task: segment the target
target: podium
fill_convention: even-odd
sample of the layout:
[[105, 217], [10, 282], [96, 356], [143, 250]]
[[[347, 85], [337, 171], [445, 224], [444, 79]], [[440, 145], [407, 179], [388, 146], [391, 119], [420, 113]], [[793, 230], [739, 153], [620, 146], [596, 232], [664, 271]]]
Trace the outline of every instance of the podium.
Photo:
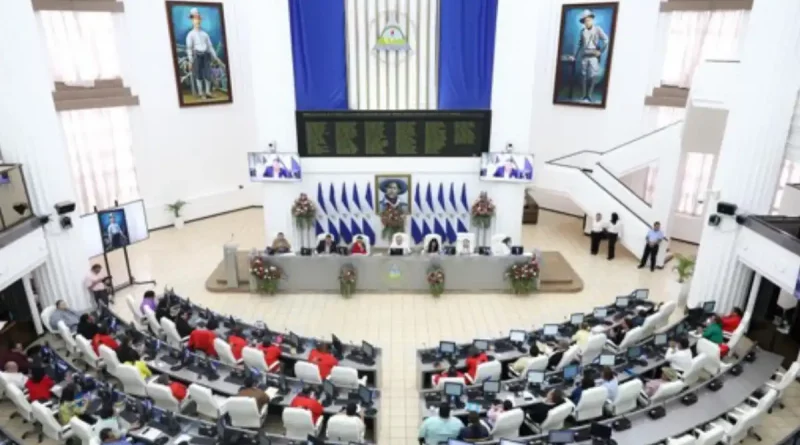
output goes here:
[[227, 284], [227, 288], [239, 288], [238, 266], [237, 255], [238, 244], [228, 243], [224, 245], [224, 264], [225, 276]]

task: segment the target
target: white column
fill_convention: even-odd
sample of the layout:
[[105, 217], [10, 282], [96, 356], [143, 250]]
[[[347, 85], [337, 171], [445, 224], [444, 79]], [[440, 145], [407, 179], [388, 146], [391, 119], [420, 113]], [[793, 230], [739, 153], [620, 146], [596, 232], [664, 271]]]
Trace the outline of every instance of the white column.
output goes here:
[[36, 296], [33, 290], [31, 283], [32, 275], [28, 274], [22, 278], [22, 281], [24, 289], [31, 312], [35, 330], [38, 335], [42, 335], [44, 332], [41, 321], [41, 318], [37, 315], [39, 311], [38, 310], [36, 300]]
[[[713, 189], [719, 192], [720, 200], [737, 204], [741, 212], [753, 214], [768, 214], [773, 200], [784, 155], [784, 149], [800, 80], [798, 58], [800, 54], [800, 28], [796, 25], [800, 19], [800, 2], [793, 0], [756, 0], [752, 9], [738, 79], [728, 84], [736, 86], [736, 91], [729, 92], [731, 106], [714, 181]], [[704, 226], [696, 270], [689, 298], [690, 306], [706, 300], [716, 300], [718, 312], [725, 313], [743, 301], [750, 270], [737, 261], [734, 250], [738, 228], [734, 221], [726, 221], [718, 228]]]
[[[0, 14], [7, 22], [0, 29], [0, 41], [6, 42], [0, 56], [0, 95], [2, 102], [0, 109], [0, 144], [5, 161], [22, 163], [35, 212], [40, 215], [52, 214], [52, 218], [45, 228], [49, 257], [46, 263], [36, 274], [41, 290], [42, 305], [49, 305], [60, 299], [65, 300], [73, 309], [82, 310], [91, 307], [91, 299], [81, 283], [87, 268], [87, 259], [81, 233], [77, 227], [67, 230], [61, 228], [53, 204], [64, 201], [76, 202], [67, 149], [59, 118], [55, 111], [51, 94], [53, 82], [48, 66], [46, 50], [31, 3], [24, 1], [0, 2]], [[77, 224], [78, 214], [74, 213], [70, 215]]]

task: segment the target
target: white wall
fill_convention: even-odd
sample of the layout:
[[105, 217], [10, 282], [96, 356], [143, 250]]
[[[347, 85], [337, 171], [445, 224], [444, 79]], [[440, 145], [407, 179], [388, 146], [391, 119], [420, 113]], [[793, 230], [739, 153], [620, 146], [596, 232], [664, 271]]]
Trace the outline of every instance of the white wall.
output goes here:
[[189, 202], [184, 217], [192, 219], [259, 203], [259, 190], [248, 182], [245, 152], [259, 150], [256, 134], [248, 35], [246, 27], [246, 10], [239, 1], [223, 0], [234, 103], [201, 107], [179, 108], [165, 6], [162, 0], [127, 0], [119, 37], [124, 80], [140, 98], [140, 106], [131, 108], [135, 162], [141, 195], [146, 205], [149, 226], [153, 228], [171, 224], [171, 216], [164, 209], [165, 204], [181, 199]]
[[40, 228], [32, 232], [4, 247], [0, 251], [0, 291], [43, 264], [48, 259], [48, 250], [44, 232], [44, 229]]
[[739, 261], [762, 275], [785, 291], [793, 293], [795, 288], [798, 272], [800, 268], [800, 257], [748, 228], [742, 227], [737, 235], [735, 250]]

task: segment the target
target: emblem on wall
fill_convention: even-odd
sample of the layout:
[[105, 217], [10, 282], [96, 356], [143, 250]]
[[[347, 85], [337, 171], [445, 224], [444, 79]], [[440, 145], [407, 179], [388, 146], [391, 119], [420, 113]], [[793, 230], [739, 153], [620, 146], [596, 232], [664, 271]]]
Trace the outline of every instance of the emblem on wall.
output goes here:
[[394, 19], [390, 19], [388, 23], [384, 26], [374, 47], [373, 50], [378, 51], [408, 51], [411, 49], [405, 32], [403, 30], [398, 22]]

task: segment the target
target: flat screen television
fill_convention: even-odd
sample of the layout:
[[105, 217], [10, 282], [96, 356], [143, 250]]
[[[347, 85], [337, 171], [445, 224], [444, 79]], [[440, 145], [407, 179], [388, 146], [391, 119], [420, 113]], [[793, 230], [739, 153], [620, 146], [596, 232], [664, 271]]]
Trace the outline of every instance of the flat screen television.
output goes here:
[[91, 214], [83, 215], [80, 222], [88, 258], [94, 257], [149, 238], [149, 233], [143, 200], [137, 200], [109, 209], [102, 210]]
[[300, 157], [295, 153], [279, 153], [257, 152], [250, 152], [248, 155], [248, 168], [251, 182], [294, 182], [302, 180], [302, 171], [300, 161]]
[[490, 153], [482, 153], [481, 159], [480, 176], [481, 180], [490, 181], [525, 182], [533, 182], [533, 155], [529, 154], [501, 153]]

